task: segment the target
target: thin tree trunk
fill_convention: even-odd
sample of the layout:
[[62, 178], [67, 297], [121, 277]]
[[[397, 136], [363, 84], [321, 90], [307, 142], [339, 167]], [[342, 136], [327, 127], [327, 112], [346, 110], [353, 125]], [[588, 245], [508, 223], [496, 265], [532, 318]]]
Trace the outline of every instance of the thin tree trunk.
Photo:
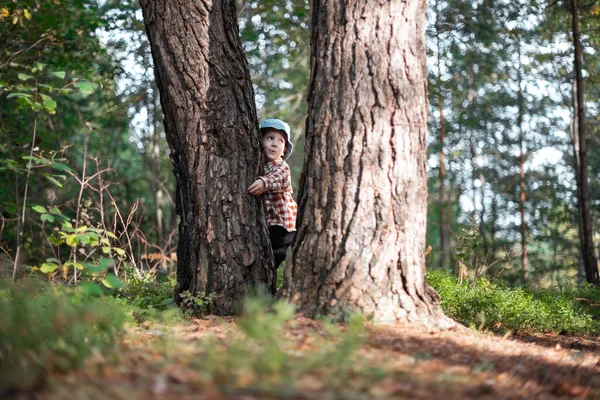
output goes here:
[[587, 156], [586, 133], [585, 114], [583, 90], [582, 63], [581, 45], [579, 29], [578, 10], [577, 0], [571, 0], [572, 23], [574, 52], [574, 64], [576, 87], [576, 115], [578, 131], [577, 133], [579, 144], [579, 154], [576, 156], [579, 161], [578, 186], [578, 198], [580, 206], [583, 238], [583, 245], [582, 252], [585, 266], [587, 282], [597, 285], [600, 285], [599, 273], [593, 240], [593, 230], [589, 186], [587, 172]]
[[577, 188], [577, 203], [578, 209], [577, 218], [577, 222], [579, 237], [579, 247], [577, 257], [577, 283], [581, 284], [586, 282], [586, 270], [583, 256], [584, 242], [584, 235], [583, 233], [581, 203], [579, 200], [580, 180], [579, 142], [577, 116], [578, 116], [577, 95], [577, 84], [576, 79], [573, 79], [572, 89], [573, 119], [570, 128], [571, 140], [572, 138], [574, 170]]
[[524, 137], [525, 135], [523, 127], [524, 107], [524, 98], [522, 90], [522, 71], [521, 52], [520, 41], [518, 44], [518, 117], [519, 139], [519, 146], [520, 150], [519, 165], [520, 177], [519, 188], [520, 192], [519, 199], [519, 204], [521, 221], [520, 225], [521, 243], [521, 257], [523, 276], [524, 281], [529, 279], [529, 266], [527, 248], [527, 225], [525, 212], [526, 200], [525, 158], [524, 143]]
[[141, 5], [153, 56], [156, 79], [164, 115], [165, 130], [176, 180], [176, 211], [180, 218], [177, 254], [177, 284], [175, 298], [180, 303], [182, 292], [216, 294], [212, 310], [217, 314], [236, 313], [249, 286], [264, 285], [269, 286], [273, 277], [270, 271], [273, 261], [261, 200], [247, 194], [247, 188], [261, 171], [262, 159], [254, 98], [247, 65], [238, 32], [234, 0], [214, 1], [192, 0], [188, 1], [142, 0]]
[[[473, 132], [471, 132], [469, 143], [471, 160], [471, 184], [473, 208], [471, 215], [471, 222], [474, 228], [477, 229], [477, 189], [475, 185], [477, 164], [476, 159], [475, 136]], [[472, 114], [475, 90], [474, 77], [474, 70], [472, 62], [470, 62], [467, 67], [468, 73], [468, 87], [467, 94], [468, 106], [466, 111], [470, 114]]]
[[[446, 176], [446, 164], [444, 151], [446, 131], [444, 113], [444, 99], [442, 91], [441, 52], [440, 27], [436, 19], [437, 58], [438, 68], [438, 75], [437, 79], [438, 89], [438, 102], [440, 122], [439, 139], [439, 161], [440, 165], [439, 170], [439, 224], [440, 246], [440, 251], [439, 268], [443, 270], [447, 269], [447, 253], [448, 231], [448, 223], [446, 220], [446, 188], [445, 184]], [[438, 5], [436, 1], [436, 17], [439, 14]]]
[[342, 319], [352, 310], [357, 310], [379, 322], [414, 322], [430, 326], [453, 325], [439, 309], [437, 293], [425, 284], [425, 242], [427, 195], [425, 160], [426, 155], [427, 105], [425, 60], [425, 1], [418, 0], [379, 2], [368, 1], [314, 0], [312, 5], [311, 72], [304, 167], [300, 183], [300, 201], [297, 238], [286, 271], [285, 294], [306, 314], [312, 316], [326, 314]]

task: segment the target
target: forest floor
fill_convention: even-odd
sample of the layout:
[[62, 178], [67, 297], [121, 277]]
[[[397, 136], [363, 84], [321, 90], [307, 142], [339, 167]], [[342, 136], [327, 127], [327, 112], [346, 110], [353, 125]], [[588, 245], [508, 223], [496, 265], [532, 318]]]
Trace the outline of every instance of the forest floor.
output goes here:
[[[43, 390], [34, 398], [53, 399], [260, 399], [278, 398], [299, 399], [552, 399], [600, 399], [600, 337], [548, 335], [519, 336], [484, 333], [471, 329], [435, 332], [404, 326], [366, 326], [361, 335], [362, 340], [352, 354], [351, 360], [346, 360], [344, 352], [332, 353], [330, 357], [311, 359], [320, 365], [310, 364], [303, 355], [316, 353], [328, 334], [322, 323], [297, 316], [287, 323], [282, 333], [296, 361], [285, 364], [275, 362], [271, 370], [263, 368], [271, 359], [257, 357], [261, 349], [240, 346], [240, 332], [236, 321], [230, 318], [208, 317], [170, 326], [148, 323], [127, 330], [119, 343], [116, 356], [106, 357], [97, 352], [81, 370], [62, 375], [53, 375]], [[227, 344], [238, 339], [237, 353]], [[336, 369], [326, 369], [327, 362], [338, 363]]]

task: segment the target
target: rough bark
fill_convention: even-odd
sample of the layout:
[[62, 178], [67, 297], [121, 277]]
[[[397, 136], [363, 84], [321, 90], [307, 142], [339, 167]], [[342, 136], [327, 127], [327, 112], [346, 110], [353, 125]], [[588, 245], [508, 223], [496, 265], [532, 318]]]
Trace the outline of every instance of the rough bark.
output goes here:
[[438, 295], [425, 284], [425, 243], [427, 193], [425, 161], [426, 156], [427, 102], [425, 62], [425, 1], [418, 0], [378, 2], [363, 0], [353, 2], [314, 0], [312, 4], [311, 75], [303, 173], [300, 182], [300, 201], [296, 242], [288, 259], [284, 294], [294, 302], [300, 310], [311, 316], [326, 314], [341, 319], [352, 310], [357, 310], [379, 322], [413, 322], [436, 326], [452, 324], [438, 308]]
[[183, 0], [142, 0], [141, 4], [154, 62], [155, 74], [161, 98], [166, 134], [176, 181], [176, 211], [180, 218], [179, 231], [176, 301], [180, 302], [182, 292], [216, 294], [212, 309], [215, 314], [231, 314], [236, 312], [249, 287], [263, 284], [268, 286], [273, 278], [269, 271], [273, 261], [261, 200], [249, 195], [247, 189], [259, 172], [262, 161], [257, 120], [249, 72], [239, 37], [234, 1]]
[[578, 170], [576, 179], [578, 184], [578, 199], [581, 216], [581, 222], [583, 241], [582, 253], [586, 272], [586, 279], [588, 283], [600, 285], [600, 281], [597, 262], [593, 240], [593, 229], [591, 211], [591, 204], [587, 169], [588, 167], [587, 155], [586, 132], [582, 69], [581, 43], [579, 30], [578, 9], [578, 5], [577, 0], [571, 0], [572, 23], [574, 52], [574, 64], [576, 91], [576, 95], [575, 102], [576, 106], [577, 134], [578, 138], [579, 152], [576, 156], [578, 163]]

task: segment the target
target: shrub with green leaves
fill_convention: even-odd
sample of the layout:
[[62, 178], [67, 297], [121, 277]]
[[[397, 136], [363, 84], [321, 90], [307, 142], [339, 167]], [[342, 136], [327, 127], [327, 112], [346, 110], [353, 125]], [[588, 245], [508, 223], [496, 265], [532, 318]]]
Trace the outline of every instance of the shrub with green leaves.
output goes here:
[[75, 291], [29, 280], [18, 284], [0, 283], [0, 377], [0, 394], [29, 387], [43, 382], [46, 376], [53, 371], [63, 371], [81, 366], [94, 348], [105, 354], [113, 347], [115, 335], [122, 329], [124, 315], [103, 298], [95, 298], [87, 295], [81, 290]]
[[175, 276], [168, 276], [161, 280], [155, 273], [150, 271], [142, 272], [140, 277], [132, 270], [127, 270], [125, 276], [124, 283], [124, 287], [120, 293], [121, 297], [126, 298], [133, 306], [145, 309], [151, 308], [160, 309], [164, 309], [171, 305], [173, 297], [175, 285]]
[[493, 283], [485, 278], [480, 278], [473, 282], [459, 283], [456, 276], [445, 271], [433, 270], [428, 272], [427, 282], [441, 295], [441, 306], [447, 315], [466, 325], [481, 329], [491, 329], [499, 331], [534, 332], [552, 332], [568, 334], [592, 334], [600, 332], [600, 311], [594, 305], [600, 304], [600, 293], [597, 288], [588, 287], [560, 289], [533, 289], [525, 287], [508, 288], [498, 283]]

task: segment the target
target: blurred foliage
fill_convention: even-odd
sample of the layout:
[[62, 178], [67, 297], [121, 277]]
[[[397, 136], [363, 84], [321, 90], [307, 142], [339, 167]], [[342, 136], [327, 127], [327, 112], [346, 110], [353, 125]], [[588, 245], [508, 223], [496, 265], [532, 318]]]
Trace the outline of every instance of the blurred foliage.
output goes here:
[[[247, 387], [252, 387], [262, 394], [287, 394], [293, 396], [295, 383], [312, 374], [327, 376], [327, 384], [338, 393], [343, 393], [355, 373], [364, 373], [369, 371], [364, 364], [359, 367], [356, 362], [358, 349], [363, 345], [366, 338], [363, 317], [356, 314], [350, 317], [347, 326], [343, 330], [333, 323], [323, 321], [322, 335], [315, 335], [308, 339], [311, 350], [302, 352], [296, 351], [292, 339], [285, 334], [287, 330], [294, 328], [294, 306], [285, 302], [277, 302], [273, 304], [265, 297], [247, 298], [244, 309], [244, 313], [237, 322], [242, 335], [235, 337], [231, 337], [224, 343], [217, 339], [205, 341], [201, 346], [202, 357], [197, 357], [198, 362], [194, 366], [208, 374], [211, 379], [224, 383], [222, 389], [227, 392], [229, 383], [245, 381]], [[373, 379], [378, 380], [374, 374]]]
[[57, 371], [64, 371], [79, 367], [95, 350], [108, 357], [122, 326], [125, 315], [103, 298], [90, 297], [81, 291], [77, 292], [64, 288], [53, 287], [30, 280], [19, 284], [0, 283], [0, 376], [0, 392], [6, 395], [44, 383], [48, 375]]

